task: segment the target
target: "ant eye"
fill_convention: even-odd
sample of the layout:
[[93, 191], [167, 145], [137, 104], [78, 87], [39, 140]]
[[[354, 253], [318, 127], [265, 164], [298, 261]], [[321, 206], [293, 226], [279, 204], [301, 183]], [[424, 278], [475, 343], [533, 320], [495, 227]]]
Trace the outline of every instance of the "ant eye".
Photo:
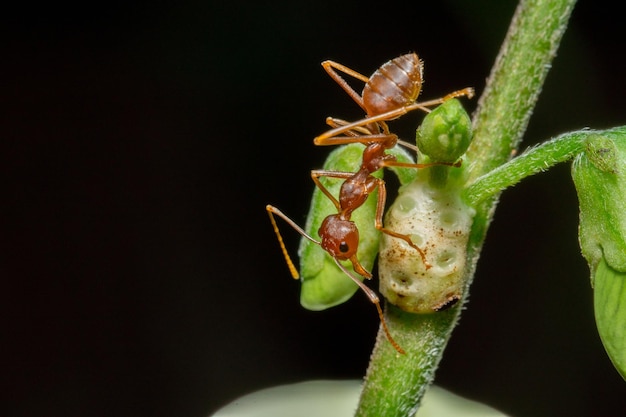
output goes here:
[[349, 251], [349, 245], [345, 242], [341, 242], [339, 246], [339, 250], [343, 253], [345, 253]]

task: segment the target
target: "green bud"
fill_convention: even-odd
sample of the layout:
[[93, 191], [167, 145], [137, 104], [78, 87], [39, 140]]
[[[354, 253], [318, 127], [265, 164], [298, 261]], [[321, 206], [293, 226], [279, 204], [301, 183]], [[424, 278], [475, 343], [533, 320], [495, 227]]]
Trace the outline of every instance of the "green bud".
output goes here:
[[597, 266], [602, 258], [613, 268], [622, 272], [626, 271], [626, 131], [615, 130], [591, 135], [587, 138], [586, 150], [575, 159], [572, 168], [572, 174], [578, 195], [580, 207], [580, 221], [579, 236], [582, 253], [589, 263], [592, 273], [592, 280]]
[[409, 235], [413, 243], [423, 249], [428, 266], [417, 251], [402, 240], [386, 234], [382, 235], [379, 256], [379, 271], [380, 291], [389, 302], [408, 312], [415, 313], [433, 313], [450, 307], [462, 299], [465, 283], [467, 246], [472, 227], [475, 210], [464, 203], [460, 196], [459, 189], [452, 186], [445, 188], [431, 187], [427, 175], [418, 175], [417, 180], [401, 188], [397, 198], [388, 210], [384, 226], [400, 234]]
[[598, 134], [593, 134], [588, 137], [584, 152], [575, 159], [572, 168], [572, 174], [577, 191], [580, 205], [580, 217], [579, 238], [582, 252], [589, 264], [591, 271], [591, 281], [594, 288], [594, 305], [597, 328], [606, 351], [620, 374], [626, 379], [626, 139], [626, 129], [616, 129]]
[[437, 162], [454, 163], [464, 154], [470, 143], [472, 136], [471, 120], [469, 116], [462, 106], [459, 100], [455, 99], [449, 99], [439, 106], [426, 116], [417, 131], [416, 140], [421, 153], [428, 156], [432, 162]]

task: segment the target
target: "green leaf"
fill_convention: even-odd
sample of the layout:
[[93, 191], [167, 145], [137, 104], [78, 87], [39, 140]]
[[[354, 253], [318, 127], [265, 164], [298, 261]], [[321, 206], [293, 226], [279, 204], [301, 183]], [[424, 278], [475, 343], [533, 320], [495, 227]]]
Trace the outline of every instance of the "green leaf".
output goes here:
[[[346, 302], [356, 291], [359, 287], [337, 267], [330, 255], [319, 246], [302, 237], [299, 250], [300, 262], [300, 275], [302, 284], [300, 301], [302, 306], [310, 310], [322, 310]], [[373, 219], [375, 214], [377, 193], [373, 193], [365, 204], [354, 212], [353, 219], [359, 228], [360, 236], [358, 255], [359, 259], [364, 267], [369, 270], [372, 268], [377, 251], [379, 232], [375, 229]], [[336, 148], [330, 153], [322, 169], [335, 171], [352, 172], [358, 170], [364, 145], [352, 144]], [[314, 190], [306, 223], [304, 230], [311, 236], [319, 240], [318, 230], [324, 218], [337, 211], [332, 202], [316, 186]], [[342, 180], [322, 177], [320, 181], [334, 196], [338, 196]], [[346, 262], [346, 266], [351, 264]]]
[[615, 367], [624, 379], [626, 379], [626, 273], [617, 271], [611, 267], [602, 259], [598, 264], [595, 275], [594, 304], [596, 322], [600, 336], [606, 351]]

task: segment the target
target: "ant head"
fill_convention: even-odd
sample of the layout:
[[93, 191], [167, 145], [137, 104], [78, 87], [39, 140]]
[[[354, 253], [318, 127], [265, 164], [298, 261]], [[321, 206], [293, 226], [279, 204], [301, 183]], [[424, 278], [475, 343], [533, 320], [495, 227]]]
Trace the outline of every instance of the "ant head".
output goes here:
[[339, 214], [334, 214], [325, 218], [318, 232], [321, 239], [321, 247], [331, 255], [334, 259], [345, 260], [351, 258], [356, 254], [358, 248], [359, 238], [359, 233], [355, 223], [341, 218]]

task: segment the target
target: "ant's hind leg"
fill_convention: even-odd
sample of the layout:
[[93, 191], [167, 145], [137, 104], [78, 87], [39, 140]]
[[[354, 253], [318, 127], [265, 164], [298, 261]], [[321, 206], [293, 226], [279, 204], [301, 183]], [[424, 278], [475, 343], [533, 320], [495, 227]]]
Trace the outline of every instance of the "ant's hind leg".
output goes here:
[[366, 83], [369, 81], [369, 78], [343, 65], [333, 61], [328, 60], [321, 63], [323, 68], [334, 81], [358, 104], [361, 108], [365, 110], [362, 97], [353, 89], [337, 71], [344, 73]]

